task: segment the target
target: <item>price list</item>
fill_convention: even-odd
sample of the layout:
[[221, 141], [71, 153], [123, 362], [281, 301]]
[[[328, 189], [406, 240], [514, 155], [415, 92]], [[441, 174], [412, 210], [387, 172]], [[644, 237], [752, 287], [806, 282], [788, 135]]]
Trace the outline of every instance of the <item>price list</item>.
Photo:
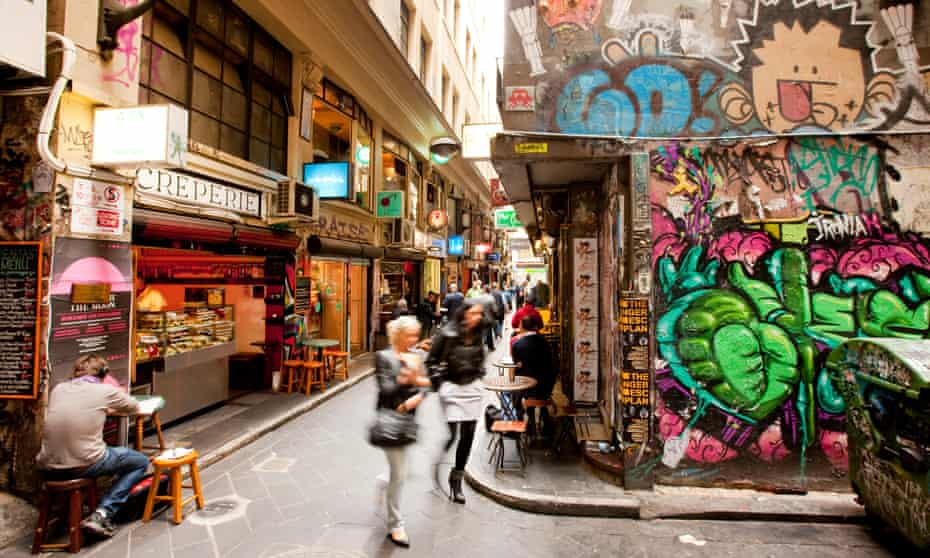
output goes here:
[[38, 328], [41, 275], [41, 243], [0, 243], [0, 398], [36, 398], [39, 341]]

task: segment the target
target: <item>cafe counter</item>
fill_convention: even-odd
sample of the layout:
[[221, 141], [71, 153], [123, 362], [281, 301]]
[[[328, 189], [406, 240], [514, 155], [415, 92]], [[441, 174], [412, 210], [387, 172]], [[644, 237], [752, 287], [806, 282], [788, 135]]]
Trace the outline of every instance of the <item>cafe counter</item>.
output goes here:
[[229, 396], [229, 357], [238, 351], [233, 337], [234, 327], [233, 306], [212, 307], [189, 305], [182, 311], [154, 312], [137, 312], [136, 337], [136, 362], [137, 372], [144, 368], [151, 371], [151, 392], [165, 398], [165, 408], [159, 412], [162, 422], [169, 422], [227, 400]]

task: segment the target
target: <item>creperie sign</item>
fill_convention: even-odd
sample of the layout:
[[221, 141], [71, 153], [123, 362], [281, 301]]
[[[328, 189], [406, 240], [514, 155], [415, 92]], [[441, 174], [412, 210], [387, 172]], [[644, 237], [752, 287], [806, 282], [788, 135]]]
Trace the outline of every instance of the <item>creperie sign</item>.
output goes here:
[[196, 176], [160, 169], [143, 168], [138, 171], [137, 180], [138, 191], [147, 195], [155, 196], [178, 202], [220, 209], [254, 217], [261, 218], [261, 195], [256, 192], [218, 183]]

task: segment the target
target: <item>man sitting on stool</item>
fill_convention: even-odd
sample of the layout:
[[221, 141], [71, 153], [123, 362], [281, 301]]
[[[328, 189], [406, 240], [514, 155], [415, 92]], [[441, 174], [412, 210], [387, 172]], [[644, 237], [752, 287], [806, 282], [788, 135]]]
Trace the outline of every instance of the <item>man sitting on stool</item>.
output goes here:
[[[525, 316], [520, 324], [521, 330], [524, 332], [512, 347], [512, 358], [519, 368], [519, 375], [530, 377], [538, 381], [535, 387], [521, 393], [522, 399], [536, 399], [546, 401], [550, 398], [555, 384], [557, 372], [551, 354], [549, 345], [545, 338], [538, 334], [539, 326], [538, 320], [531, 316]], [[539, 427], [541, 429], [548, 414], [547, 408], [543, 408], [540, 413]], [[533, 412], [529, 417], [529, 431], [533, 432], [536, 427]], [[522, 412], [522, 401], [520, 405]]]
[[72, 379], [57, 385], [51, 392], [43, 433], [42, 446], [36, 461], [50, 479], [96, 478], [101, 476], [112, 475], [116, 477], [108, 493], [103, 497], [94, 513], [82, 522], [82, 528], [99, 536], [110, 537], [116, 532], [111, 519], [128, 498], [131, 488], [143, 478], [150, 462], [144, 454], [126, 447], [108, 447], [103, 440], [103, 428], [107, 413], [140, 414], [138, 402], [121, 389], [103, 382], [109, 371], [105, 360], [96, 354], [81, 356], [75, 363]]

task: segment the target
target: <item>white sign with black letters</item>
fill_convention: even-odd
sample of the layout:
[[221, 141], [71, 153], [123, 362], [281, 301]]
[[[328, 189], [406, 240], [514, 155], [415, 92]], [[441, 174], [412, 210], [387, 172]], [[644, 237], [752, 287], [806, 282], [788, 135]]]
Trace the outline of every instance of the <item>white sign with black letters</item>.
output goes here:
[[160, 169], [143, 168], [138, 171], [137, 180], [138, 191], [147, 195], [155, 196], [178, 202], [216, 208], [253, 217], [261, 218], [261, 194], [256, 192], [216, 182], [197, 176]]

